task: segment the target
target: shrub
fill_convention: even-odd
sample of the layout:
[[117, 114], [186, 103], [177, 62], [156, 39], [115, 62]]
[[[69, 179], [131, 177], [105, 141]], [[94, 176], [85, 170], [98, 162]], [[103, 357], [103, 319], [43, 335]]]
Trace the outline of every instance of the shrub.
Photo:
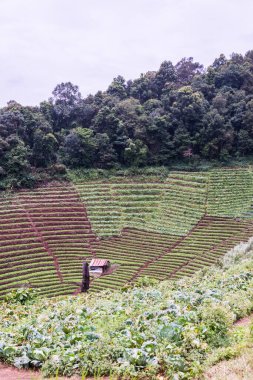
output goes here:
[[250, 300], [245, 293], [245, 291], [238, 291], [238, 293], [230, 295], [229, 297], [226, 297], [226, 299], [236, 316], [236, 319], [239, 319], [246, 315], [249, 315], [253, 308], [253, 300]]
[[216, 347], [223, 344], [227, 337], [227, 334], [233, 323], [234, 319], [234, 315], [227, 306], [212, 303], [206, 307], [205, 305], [201, 311], [201, 319], [204, 324], [205, 328], [205, 339], [211, 346]]
[[2, 166], [0, 166], [0, 178], [3, 178], [6, 174], [6, 173]]
[[37, 291], [31, 288], [20, 288], [18, 289], [13, 291], [6, 295], [5, 300], [7, 303], [22, 304], [22, 305], [32, 303], [37, 297]]
[[160, 283], [159, 282], [158, 280], [148, 276], [142, 276], [144, 277], [139, 277], [134, 284], [134, 287], [142, 287], [155, 286]]
[[63, 164], [55, 164], [51, 166], [50, 165], [49, 171], [51, 175], [65, 175], [67, 173], [67, 169], [65, 165]]
[[233, 248], [228, 252], [227, 252], [222, 261], [222, 264], [224, 268], [228, 268], [232, 265], [239, 262], [241, 259], [247, 257], [247, 255], [253, 248], [253, 239], [252, 237], [247, 241], [249, 242], [243, 243], [243, 242], [239, 244]]

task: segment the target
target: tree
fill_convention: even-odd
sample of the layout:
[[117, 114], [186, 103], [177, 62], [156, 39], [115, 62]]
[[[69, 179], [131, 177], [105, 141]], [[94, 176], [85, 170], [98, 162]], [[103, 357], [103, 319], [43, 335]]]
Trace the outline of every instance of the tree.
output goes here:
[[156, 72], [154, 71], [148, 71], [147, 73], [143, 74], [141, 74], [139, 78], [133, 81], [129, 81], [128, 84], [128, 90], [129, 96], [133, 97], [137, 99], [142, 103], [150, 99], [153, 99], [158, 97], [157, 89], [157, 85], [155, 82], [156, 76]]
[[67, 164], [71, 167], [79, 167], [77, 166], [88, 168], [94, 166], [95, 160], [95, 155], [97, 146], [96, 145], [96, 141], [94, 137], [94, 132], [90, 129], [78, 127], [74, 129], [69, 133], [65, 139], [61, 154], [63, 163]]
[[7, 153], [6, 156], [6, 168], [8, 173], [19, 175], [23, 173], [25, 171], [30, 169], [30, 165], [28, 159], [30, 155], [30, 151], [29, 150], [25, 145], [23, 141], [16, 136], [15, 135], [11, 135], [7, 140], [7, 144], [8, 143], [10, 148]]
[[198, 144], [200, 148], [200, 153], [202, 157], [209, 159], [222, 159], [224, 156], [224, 152], [226, 152], [225, 156], [227, 157], [227, 154], [231, 154], [233, 150], [234, 132], [229, 123], [226, 123], [224, 116], [220, 115], [216, 109], [212, 108], [204, 115], [203, 122], [203, 126], [199, 133], [198, 140]]
[[219, 88], [223, 86], [225, 86], [233, 88], [240, 89], [244, 83], [245, 76], [245, 72], [241, 65], [240, 65], [232, 63], [229, 64], [224, 66], [215, 74], [214, 81], [216, 87]]
[[65, 82], [67, 83], [62, 83], [56, 86], [52, 93], [53, 95], [55, 105], [56, 104], [63, 104], [66, 106], [73, 106], [75, 105], [80, 101], [81, 97], [78, 86], [74, 85], [70, 82]]
[[56, 152], [58, 147], [58, 143], [56, 138], [53, 133], [43, 133], [43, 131], [39, 129], [35, 131], [34, 137], [34, 141], [32, 151], [32, 160], [33, 164], [37, 167], [46, 167], [50, 165], [55, 162], [56, 162]]
[[250, 136], [250, 133], [246, 130], [242, 130], [244, 129], [240, 130], [238, 134], [238, 138], [237, 155], [240, 156], [244, 156], [248, 154], [252, 154], [253, 150], [253, 140], [252, 133]]
[[170, 109], [175, 129], [180, 128], [186, 129], [189, 133], [195, 142], [194, 134], [195, 136], [202, 127], [204, 114], [208, 111], [208, 103], [200, 92], [194, 92], [190, 86], [184, 86], [177, 90], [173, 95], [174, 97], [172, 105]]
[[75, 113], [81, 101], [81, 95], [79, 91], [78, 86], [74, 85], [70, 82], [65, 82], [67, 83], [62, 83], [56, 86], [52, 93], [54, 98], [52, 99], [54, 112], [53, 117], [54, 129], [59, 130], [63, 128], [71, 128], [71, 124], [75, 119], [76, 116]]
[[104, 168], [112, 168], [117, 162], [117, 156], [109, 137], [106, 133], [97, 133], [94, 138], [95, 138], [96, 147], [97, 147], [95, 164], [97, 167]]
[[200, 75], [203, 71], [203, 65], [197, 62], [193, 62], [193, 57], [188, 57], [190, 58], [184, 58], [179, 61], [175, 66], [176, 78], [177, 83], [179, 87], [187, 85], [190, 85], [195, 75]]
[[142, 106], [138, 100], [133, 98], [129, 98], [117, 103], [114, 108], [115, 115], [121, 122], [125, 130], [126, 135], [130, 138], [140, 138], [144, 137], [146, 133], [145, 129], [147, 125], [147, 120]]
[[123, 77], [119, 75], [119, 76], [116, 77], [110, 85], [107, 90], [108, 94], [113, 95], [111, 96], [116, 96], [120, 99], [125, 99], [127, 96], [127, 88], [125, 80]]
[[134, 140], [128, 139], [127, 141], [127, 145], [124, 151], [124, 161], [126, 165], [133, 166], [143, 166], [146, 164], [147, 160], [147, 154], [148, 150], [147, 147], [142, 141], [138, 140], [132, 141]]
[[[190, 58], [183, 58], [175, 66], [168, 59], [162, 63], [157, 71], [148, 71], [136, 79], [127, 82], [121, 75], [116, 76], [106, 91], [100, 91], [83, 99], [77, 86], [70, 82], [58, 84], [54, 89], [52, 98], [41, 103], [39, 107], [25, 107], [13, 100], [0, 110], [0, 177], [2, 189], [7, 182], [19, 186], [30, 183], [31, 173], [40, 174], [42, 168], [50, 176], [64, 171], [63, 161], [68, 167], [107, 168], [123, 166], [166, 165], [173, 159], [181, 160], [187, 152], [195, 157], [210, 159], [227, 160], [234, 156], [252, 155], [253, 144], [253, 50], [244, 55], [233, 53], [228, 60], [222, 53], [205, 71], [202, 65]], [[36, 173], [37, 168], [41, 169]]]
[[176, 75], [176, 71], [171, 61], [164, 61], [160, 66], [159, 70], [156, 74], [155, 79], [154, 81], [157, 87], [158, 98], [159, 96], [159, 99], [166, 85], [175, 82], [177, 77]]

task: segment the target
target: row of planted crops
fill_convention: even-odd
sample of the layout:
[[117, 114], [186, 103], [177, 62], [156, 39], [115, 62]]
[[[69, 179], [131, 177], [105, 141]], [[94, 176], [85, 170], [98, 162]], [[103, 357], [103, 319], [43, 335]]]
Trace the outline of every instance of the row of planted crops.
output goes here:
[[247, 240], [253, 233], [253, 214], [251, 210], [253, 195], [253, 173], [249, 168], [239, 170], [219, 170], [208, 172], [173, 172], [164, 181], [152, 179], [125, 178], [103, 182], [95, 181], [81, 181], [74, 184], [53, 184], [32, 190], [24, 190], [11, 194], [2, 193], [0, 201], [0, 298], [11, 288], [27, 285], [40, 289], [41, 294], [48, 295], [72, 294], [78, 291], [80, 285], [83, 261], [95, 256], [108, 259], [118, 265], [118, 269], [110, 275], [97, 279], [92, 283], [91, 290], [95, 291], [107, 288], [115, 289], [141, 276], [148, 276], [160, 279], [169, 278], [176, 278], [193, 273], [204, 266], [212, 264], [230, 248], [239, 242]]
[[[199, 378], [209, 378], [209, 376], [201, 376], [207, 367], [225, 359], [233, 358], [243, 353], [245, 349], [252, 350], [253, 327], [234, 323], [240, 319], [249, 316], [253, 309], [253, 241], [238, 246], [227, 254], [218, 268], [214, 266], [208, 270], [197, 272], [194, 276], [176, 281], [153, 282], [153, 286], [136, 286], [124, 291], [103, 291], [100, 297], [87, 295], [83, 297], [66, 297], [58, 299], [36, 298], [34, 292], [21, 290], [10, 295], [5, 302], [0, 303], [0, 352], [1, 360], [20, 368], [35, 368], [41, 370], [45, 376], [56, 379], [61, 375], [67, 376], [78, 375], [84, 379], [88, 378], [100, 379], [104, 376], [109, 379], [168, 379], [187, 380]], [[227, 379], [227, 373], [218, 371], [223, 379]], [[248, 370], [248, 364], [245, 360], [245, 366]]]
[[68, 294], [75, 291], [80, 281], [81, 275], [80, 267], [84, 258], [94, 256], [90, 241], [97, 239], [92, 232], [91, 226], [87, 218], [86, 211], [75, 190], [69, 186], [40, 188], [33, 191], [22, 191], [13, 195], [2, 197], [1, 202], [1, 232], [0, 239], [1, 259], [0, 270], [2, 274], [0, 278], [0, 294], [6, 293], [9, 288], [14, 288], [24, 284], [27, 284], [40, 289], [42, 294], [49, 295]]

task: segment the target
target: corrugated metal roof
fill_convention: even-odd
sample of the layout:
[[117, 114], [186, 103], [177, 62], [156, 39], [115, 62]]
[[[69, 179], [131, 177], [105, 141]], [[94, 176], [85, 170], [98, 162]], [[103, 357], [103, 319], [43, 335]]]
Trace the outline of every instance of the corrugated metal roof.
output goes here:
[[100, 267], [107, 266], [109, 264], [109, 260], [103, 259], [92, 259], [90, 263], [90, 266]]

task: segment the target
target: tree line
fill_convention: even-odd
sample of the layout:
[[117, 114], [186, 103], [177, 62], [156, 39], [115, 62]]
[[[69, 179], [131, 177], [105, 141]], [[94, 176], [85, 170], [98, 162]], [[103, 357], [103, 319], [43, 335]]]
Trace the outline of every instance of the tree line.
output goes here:
[[229, 59], [222, 54], [207, 68], [190, 58], [184, 58], [174, 65], [169, 61], [164, 61], [157, 71], [150, 71], [133, 80], [126, 81], [121, 75], [115, 77], [105, 92], [99, 91], [94, 95], [82, 97], [77, 86], [69, 82], [57, 85], [50, 98], [36, 107], [24, 106], [12, 100], [4, 107], [0, 109], [0, 180], [3, 185], [21, 186], [33, 183], [36, 171], [62, 174], [69, 168], [114, 168], [169, 165], [173, 160], [182, 160], [201, 159], [225, 161], [234, 158], [249, 156], [253, 150], [253, 49], [244, 55], [233, 53]]

